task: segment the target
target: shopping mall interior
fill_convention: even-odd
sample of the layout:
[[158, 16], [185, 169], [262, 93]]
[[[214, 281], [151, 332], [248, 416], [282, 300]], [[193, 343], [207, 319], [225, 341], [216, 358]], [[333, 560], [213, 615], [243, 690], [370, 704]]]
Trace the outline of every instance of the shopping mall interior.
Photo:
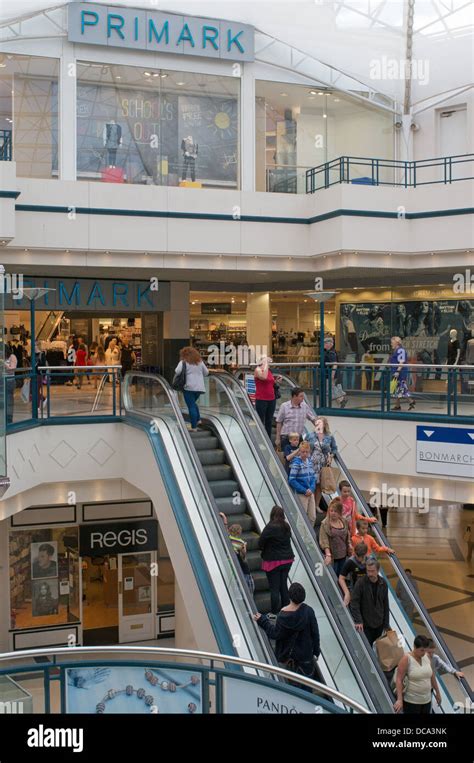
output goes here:
[[[0, 12], [0, 506], [0, 706], [12, 714], [289, 713], [370, 716], [431, 712], [432, 724], [474, 711], [474, 616], [474, 184], [473, 5], [459, 0], [277, 3], [270, 19], [265, 4], [170, 1], [164, 11], [154, 3], [63, 2], [51, 8], [46, 0], [5, 1]], [[286, 642], [290, 619], [315, 615]]]

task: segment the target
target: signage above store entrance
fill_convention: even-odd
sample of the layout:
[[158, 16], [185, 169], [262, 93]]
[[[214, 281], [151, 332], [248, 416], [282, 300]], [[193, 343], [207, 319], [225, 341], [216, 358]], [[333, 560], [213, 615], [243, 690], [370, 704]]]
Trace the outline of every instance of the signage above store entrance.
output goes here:
[[134, 553], [157, 550], [158, 528], [156, 520], [142, 520], [134, 523], [112, 523], [93, 525], [84, 524], [80, 526], [80, 556], [90, 556], [94, 557], [106, 554], [112, 555], [124, 553]]
[[68, 38], [71, 42], [130, 48], [166, 53], [211, 57], [236, 61], [254, 61], [254, 30], [251, 26], [235, 22], [177, 15], [164, 12], [114, 6], [104, 6], [87, 2], [88, 3], [73, 3], [68, 6]]

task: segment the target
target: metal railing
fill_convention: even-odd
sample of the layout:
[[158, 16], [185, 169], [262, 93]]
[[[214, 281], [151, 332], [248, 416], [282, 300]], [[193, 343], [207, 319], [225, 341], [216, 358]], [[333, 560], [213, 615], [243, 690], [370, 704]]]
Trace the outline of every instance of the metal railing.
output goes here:
[[367, 185], [378, 185], [398, 186], [406, 188], [432, 184], [449, 184], [456, 181], [474, 179], [474, 153], [412, 161], [361, 157], [341, 156], [306, 171], [306, 193], [314, 193], [318, 190], [342, 183], [349, 183]]
[[0, 161], [12, 161], [12, 130], [0, 129]]
[[[293, 673], [278, 666], [232, 656], [203, 651], [172, 648], [127, 646], [69, 647], [23, 650], [17, 652], [0, 654], [0, 663], [8, 665], [0, 667], [0, 675], [19, 677], [39, 675], [43, 677], [43, 695], [35, 700], [42, 705], [40, 713], [52, 714], [52, 687], [56, 681], [60, 683], [59, 714], [67, 713], [67, 669], [84, 670], [89, 667], [122, 668], [139, 667], [165, 670], [169, 672], [191, 671], [199, 674], [201, 685], [201, 712], [223, 714], [226, 710], [226, 679], [254, 684], [257, 690], [270, 689], [273, 696], [280, 693], [289, 700], [299, 699], [309, 704], [307, 712], [350, 713], [370, 714], [366, 708], [338, 691], [302, 675]], [[101, 695], [105, 694], [104, 703], [116, 697], [116, 687], [107, 687], [102, 674]], [[244, 713], [251, 712], [247, 698], [243, 698]], [[39, 658], [53, 660], [45, 664], [33, 661]], [[257, 671], [272, 676], [273, 681], [258, 675]], [[70, 659], [72, 655], [84, 655], [84, 660]], [[100, 710], [94, 706], [90, 713], [105, 712], [105, 707]], [[124, 670], [124, 684], [128, 682], [127, 670]], [[21, 665], [17, 667], [11, 664], [21, 660]], [[215, 690], [215, 697], [209, 692], [212, 686]], [[89, 659], [106, 655], [105, 659]], [[286, 681], [299, 684], [306, 689], [291, 684]], [[235, 669], [230, 671], [226, 665], [231, 666]], [[175, 661], [163, 660], [172, 657]], [[29, 658], [33, 662], [24, 664]], [[122, 658], [128, 656], [128, 660]]]

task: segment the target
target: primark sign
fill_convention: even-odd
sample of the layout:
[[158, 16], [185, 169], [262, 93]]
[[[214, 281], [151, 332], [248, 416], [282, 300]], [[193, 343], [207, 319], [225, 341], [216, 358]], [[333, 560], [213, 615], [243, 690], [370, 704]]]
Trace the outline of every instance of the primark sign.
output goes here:
[[68, 38], [70, 42], [101, 45], [156, 52], [229, 59], [235, 61], [254, 61], [254, 30], [252, 26], [229, 21], [201, 18], [172, 14], [166, 12], [77, 2], [68, 5]]

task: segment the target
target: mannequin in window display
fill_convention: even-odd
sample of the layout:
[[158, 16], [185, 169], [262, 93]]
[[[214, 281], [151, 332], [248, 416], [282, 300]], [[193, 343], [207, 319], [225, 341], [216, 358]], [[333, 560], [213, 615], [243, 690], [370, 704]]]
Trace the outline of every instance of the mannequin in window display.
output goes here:
[[113, 118], [109, 122], [104, 125], [103, 134], [103, 144], [107, 151], [107, 163], [109, 167], [116, 168], [117, 149], [122, 145], [122, 128]]
[[199, 148], [197, 143], [194, 143], [192, 136], [188, 136], [181, 141], [181, 149], [183, 153], [183, 166], [182, 179], [184, 182], [187, 178], [188, 168], [190, 173], [192, 182], [194, 182], [196, 178], [195, 173], [195, 165]]
[[460, 346], [458, 339], [458, 333], [456, 329], [451, 329], [449, 333], [450, 337], [448, 344], [447, 353], [447, 359], [446, 361], [447, 365], [458, 365], [461, 351]]

